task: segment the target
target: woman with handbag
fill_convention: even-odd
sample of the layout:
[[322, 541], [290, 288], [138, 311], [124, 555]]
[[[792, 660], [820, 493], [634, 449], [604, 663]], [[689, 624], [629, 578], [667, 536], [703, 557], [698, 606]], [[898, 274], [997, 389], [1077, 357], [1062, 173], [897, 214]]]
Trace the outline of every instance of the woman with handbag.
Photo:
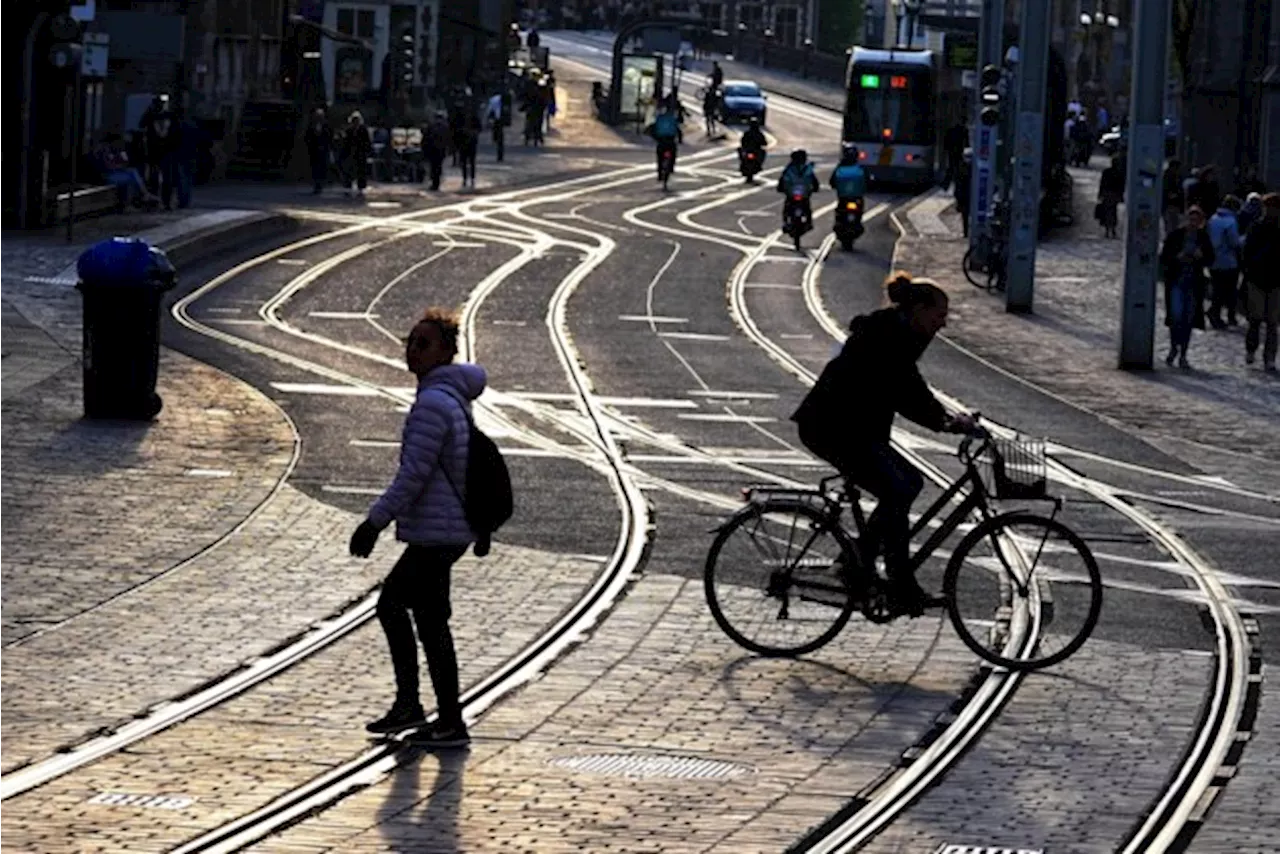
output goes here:
[[1170, 328], [1170, 348], [1165, 360], [1172, 367], [1176, 358], [1180, 368], [1190, 369], [1187, 352], [1193, 328], [1205, 329], [1204, 302], [1206, 290], [1205, 269], [1213, 263], [1215, 255], [1212, 242], [1205, 228], [1205, 214], [1197, 205], [1187, 210], [1186, 225], [1169, 232], [1160, 255], [1160, 267], [1164, 284], [1166, 312], [1165, 324]]

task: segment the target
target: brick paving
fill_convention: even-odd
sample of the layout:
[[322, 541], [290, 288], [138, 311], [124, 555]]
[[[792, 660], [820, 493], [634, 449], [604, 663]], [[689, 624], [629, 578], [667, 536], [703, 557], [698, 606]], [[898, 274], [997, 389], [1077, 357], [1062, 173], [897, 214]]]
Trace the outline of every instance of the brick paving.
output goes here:
[[1084, 218], [1096, 194], [1098, 171], [1074, 169], [1077, 222], [1038, 245], [1034, 315], [1010, 315], [1004, 309], [1003, 295], [990, 295], [967, 284], [960, 267], [965, 248], [954, 206], [940, 214], [951, 236], [921, 235], [913, 228], [898, 244], [897, 263], [915, 274], [933, 277], [951, 296], [951, 319], [944, 335], [995, 364], [1108, 419], [1138, 429], [1145, 437], [1178, 439], [1209, 445], [1267, 460], [1280, 459], [1280, 439], [1274, 427], [1280, 412], [1280, 382], [1255, 367], [1245, 367], [1241, 330], [1194, 332], [1190, 355], [1194, 370], [1167, 369], [1161, 360], [1168, 340], [1163, 321], [1163, 300], [1158, 298], [1157, 367], [1153, 372], [1121, 372], [1117, 367], [1123, 240], [1106, 240], [1095, 223]]
[[[370, 746], [362, 725], [385, 711], [394, 693], [391, 668], [381, 630], [373, 620], [349, 636], [254, 689], [203, 714], [78, 771], [4, 803], [2, 851], [166, 851], [193, 835], [236, 817]], [[600, 562], [498, 544], [485, 560], [465, 557], [454, 572], [454, 628], [464, 685], [479, 680], [527, 644], [584, 592], [601, 568]], [[336, 557], [335, 536], [300, 574], [314, 587], [348, 589], [386, 571], [401, 549], [382, 543], [369, 563]], [[197, 799], [189, 808], [177, 811], [89, 804], [88, 800], [101, 791], [183, 795]], [[264, 612], [274, 607], [282, 621], [297, 625], [307, 603], [301, 601], [286, 610], [279, 596], [263, 586], [268, 575], [255, 565], [243, 574], [256, 581], [254, 592]], [[312, 506], [311, 514], [332, 513], [335, 518], [315, 519], [316, 526], [333, 528], [338, 515], [343, 544], [354, 519], [348, 514]], [[232, 615], [209, 612], [207, 630], [232, 621]], [[238, 599], [246, 618], [252, 619], [258, 604]], [[262, 632], [243, 624], [238, 632], [262, 640]], [[153, 655], [132, 663], [142, 677]], [[429, 704], [432, 697], [424, 668], [423, 699]], [[281, 525], [306, 537], [296, 521]], [[263, 560], [282, 570], [277, 556]], [[325, 539], [312, 531], [310, 546]]]
[[[476, 741], [466, 757], [426, 756], [307, 822], [251, 849], [260, 852], [339, 851], [779, 851], [824, 819], [896, 760], [950, 705], [972, 673], [973, 659], [940, 619], [923, 619], [874, 628], [856, 620], [831, 645], [801, 661], [757, 658], [739, 649], [720, 632], [709, 615], [700, 581], [664, 575], [650, 569], [587, 644], [576, 648], [538, 681], [494, 709], [472, 728]], [[593, 754], [690, 757], [739, 763], [753, 770], [734, 779], [633, 778], [570, 770], [551, 761]]]

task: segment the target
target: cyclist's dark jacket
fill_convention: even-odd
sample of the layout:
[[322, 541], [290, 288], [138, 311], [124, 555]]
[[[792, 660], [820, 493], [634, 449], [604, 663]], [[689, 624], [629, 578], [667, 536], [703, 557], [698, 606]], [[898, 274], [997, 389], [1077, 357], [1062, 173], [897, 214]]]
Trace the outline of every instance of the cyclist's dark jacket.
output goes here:
[[840, 353], [826, 365], [816, 384], [792, 416], [793, 421], [846, 436], [851, 443], [888, 443], [894, 413], [899, 413], [922, 426], [938, 431], [943, 428], [946, 412], [926, 385], [916, 363], [930, 342], [913, 333], [900, 309], [888, 308], [854, 318], [850, 325], [850, 334]]

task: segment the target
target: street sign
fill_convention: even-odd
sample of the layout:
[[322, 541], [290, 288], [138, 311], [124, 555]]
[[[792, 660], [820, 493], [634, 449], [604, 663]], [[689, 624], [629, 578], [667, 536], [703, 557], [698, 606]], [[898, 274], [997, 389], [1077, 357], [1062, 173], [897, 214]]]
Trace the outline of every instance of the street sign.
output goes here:
[[83, 38], [84, 46], [81, 61], [81, 75], [90, 78], [103, 78], [107, 76], [109, 47], [109, 33], [85, 33]]
[[96, 11], [96, 0], [78, 0], [70, 6], [70, 16], [75, 20], [84, 23], [90, 22], [95, 19]]

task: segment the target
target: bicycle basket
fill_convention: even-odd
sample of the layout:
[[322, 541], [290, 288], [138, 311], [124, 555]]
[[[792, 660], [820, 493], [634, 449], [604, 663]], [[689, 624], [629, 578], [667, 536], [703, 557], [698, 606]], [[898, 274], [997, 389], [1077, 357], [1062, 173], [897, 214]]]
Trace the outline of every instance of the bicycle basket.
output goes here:
[[1021, 500], [1046, 498], [1047, 490], [1045, 444], [1043, 440], [1019, 438], [1010, 440], [994, 439], [983, 459], [984, 469], [988, 476], [984, 478], [985, 484], [991, 495], [1000, 500]]

